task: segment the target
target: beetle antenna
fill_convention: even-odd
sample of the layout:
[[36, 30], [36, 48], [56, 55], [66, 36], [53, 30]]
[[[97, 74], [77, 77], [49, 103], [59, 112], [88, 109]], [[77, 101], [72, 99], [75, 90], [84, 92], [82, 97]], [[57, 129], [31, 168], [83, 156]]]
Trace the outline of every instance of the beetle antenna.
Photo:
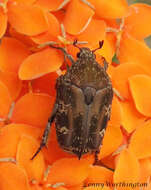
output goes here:
[[73, 43], [73, 45], [79, 49], [80, 50], [82, 49], [76, 44], [78, 44], [78, 40], [76, 38]]
[[99, 47], [91, 51], [94, 53], [96, 50], [101, 49], [104, 43], [104, 40], [100, 41], [99, 42]]

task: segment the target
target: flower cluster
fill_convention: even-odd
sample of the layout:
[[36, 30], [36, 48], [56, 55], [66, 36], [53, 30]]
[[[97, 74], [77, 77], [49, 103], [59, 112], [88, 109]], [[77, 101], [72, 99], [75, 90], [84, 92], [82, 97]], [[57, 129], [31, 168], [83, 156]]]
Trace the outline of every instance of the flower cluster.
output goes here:
[[[129, 190], [133, 189], [142, 190], [151, 190], [151, 185], [150, 181], [151, 171], [151, 61], [151, 49], [145, 44], [144, 39], [151, 34], [151, 6], [144, 4], [135, 4], [128, 6], [127, 0], [54, 0], [0, 0], [0, 36], [1, 40], [0, 47], [0, 190], [65, 190]], [[81, 47], [85, 46], [94, 49], [98, 47], [98, 42], [104, 40], [104, 44], [102, 48], [96, 52], [97, 61], [101, 64], [102, 56], [110, 63], [107, 71], [113, 84], [114, 94], [111, 117], [107, 127], [99, 155], [102, 165], [93, 165], [94, 159], [94, 155], [84, 155], [80, 161], [73, 155], [65, 152], [59, 147], [56, 136], [54, 123], [47, 146], [32, 161], [31, 158], [39, 146], [41, 138], [54, 104], [56, 92], [55, 87], [55, 82], [58, 76], [66, 71], [66, 66], [64, 62], [64, 55], [59, 51], [48, 46], [47, 43], [56, 44], [65, 47], [70, 54], [75, 58], [78, 50], [72, 44], [76, 38]]]

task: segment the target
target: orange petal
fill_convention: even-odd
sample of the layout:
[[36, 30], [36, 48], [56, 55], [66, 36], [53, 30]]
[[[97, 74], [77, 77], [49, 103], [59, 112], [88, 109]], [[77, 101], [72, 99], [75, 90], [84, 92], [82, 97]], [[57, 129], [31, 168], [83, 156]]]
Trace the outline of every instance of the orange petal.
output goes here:
[[86, 184], [96, 183], [100, 183], [104, 184], [103, 183], [105, 184], [107, 181], [110, 182], [112, 181], [113, 173], [112, 171], [103, 167], [99, 166], [92, 166], [90, 170], [89, 174], [86, 180]]
[[[63, 23], [63, 20], [66, 13], [66, 11], [61, 11], [63, 10], [61, 9], [58, 11], [53, 12], [53, 13], [56, 17], [58, 19], [59, 23]], [[66, 8], [64, 9], [66, 10]], [[69, 35], [68, 33], [67, 35]], [[68, 2], [69, 2], [69, 1], [68, 0]]]
[[22, 167], [26, 170], [28, 177], [30, 180], [34, 179], [38, 181], [41, 181], [43, 177], [43, 175], [45, 171], [45, 167], [44, 158], [41, 151], [34, 159], [35, 160], [31, 160], [32, 157], [35, 153], [39, 147], [39, 143], [33, 138], [29, 136], [24, 136], [26, 135], [22, 136], [18, 144], [16, 158], [17, 164], [21, 167]]
[[108, 18], [110, 19], [106, 18], [103, 18], [103, 19], [108, 27], [114, 28], [118, 29], [119, 28], [119, 24], [117, 23], [116, 19], [114, 19]]
[[[151, 20], [151, 6], [145, 4], [137, 3], [139, 4], [134, 4], [129, 7], [129, 12], [128, 17], [125, 18], [124, 24], [125, 30], [133, 36], [138, 39], [142, 39], [150, 35], [151, 35], [151, 28], [150, 24]], [[143, 23], [143, 28], [142, 26]]]
[[3, 82], [0, 81], [0, 117], [5, 118], [6, 118], [9, 112], [10, 107], [12, 102], [12, 99], [8, 90], [8, 89]]
[[136, 63], [130, 62], [131, 63], [127, 63], [121, 64], [114, 69], [112, 76], [112, 81], [113, 85], [117, 91], [121, 94], [120, 95], [126, 99], [131, 99], [130, 90], [129, 92], [128, 83], [128, 78], [134, 75], [139, 74], [147, 74], [147, 72], [141, 67], [142, 66]]
[[19, 100], [21, 97], [30, 92], [32, 92], [32, 88], [31, 81], [22, 81], [22, 87], [20, 92], [16, 100], [15, 101], [15, 102]]
[[[122, 134], [120, 129], [121, 121], [121, 109], [120, 104], [116, 97], [114, 96], [112, 104], [111, 114], [111, 118], [107, 126], [107, 128], [104, 136], [103, 143], [102, 142], [103, 146], [101, 148], [99, 156], [100, 158], [101, 159], [112, 153], [112, 152], [116, 150], [121, 143], [122, 141]], [[113, 143], [108, 143], [111, 142]]]
[[19, 41], [13, 38], [8, 37], [4, 37], [2, 40], [0, 48], [0, 68], [2, 71], [6, 71], [13, 72], [17, 74], [18, 69], [21, 64], [26, 57], [30, 54], [29, 50]]
[[[67, 188], [61, 186], [56, 188], [55, 186], [55, 188], [51, 187], [47, 187], [47, 184], [46, 187], [45, 187], [41, 190], [55, 190], [53, 189], [58, 190], [70, 190], [70, 188], [67, 189]], [[74, 189], [73, 188], [73, 190], [74, 190]], [[78, 188], [78, 190], [79, 190], [79, 189]]]
[[64, 24], [65, 28], [65, 29], [69, 34], [76, 35], [84, 31], [87, 27], [91, 19], [94, 14], [94, 11], [89, 7], [79, 0], [72, 0], [67, 8], [67, 12], [66, 12], [63, 24]]
[[22, 123], [40, 127], [42, 127], [46, 126], [48, 119], [52, 110], [53, 105], [54, 101], [54, 98], [49, 96], [45, 94], [32, 93], [28, 93], [17, 101], [14, 108], [11, 120], [16, 123]]
[[[2, 128], [1, 127], [0, 140], [1, 138], [0, 145], [0, 156], [1, 158], [6, 157], [14, 157], [16, 156], [17, 146], [20, 139], [20, 136], [25, 134], [26, 135], [33, 136], [31, 137], [38, 138], [40, 136], [41, 132], [40, 130], [34, 127], [28, 125], [20, 124], [10, 124], [6, 126]], [[9, 144], [8, 142], [9, 139]]]
[[103, 184], [97, 185], [92, 185], [94, 184], [90, 185], [89, 187], [84, 188], [84, 190], [111, 190], [111, 189]]
[[60, 26], [59, 22], [55, 16], [49, 12], [47, 13], [48, 25], [48, 31], [46, 31], [46, 32], [30, 38], [36, 43], [40, 44], [50, 41], [57, 41], [57, 37], [60, 33]]
[[24, 170], [17, 165], [16, 165], [12, 163], [0, 163], [0, 184], [1, 190], [15, 189], [16, 190], [30, 190], [29, 184], [28, 182], [28, 178]]
[[137, 111], [133, 102], [129, 101], [130, 102], [120, 102], [122, 114], [122, 121], [121, 123], [124, 128], [125, 128], [128, 133], [131, 133], [133, 131], [142, 124], [143, 124], [146, 118]]
[[59, 77], [57, 73], [56, 72], [52, 72], [50, 73], [49, 73], [43, 76], [32, 81], [32, 86], [33, 92], [38, 93], [38, 92], [41, 93], [46, 93], [50, 95], [51, 96], [55, 96], [56, 92], [56, 88], [55, 87], [56, 83], [56, 79]]
[[45, 10], [48, 11], [55, 11], [61, 6], [64, 1], [65, 0], [56, 0], [58, 1], [50, 0], [37, 0], [35, 4], [39, 6]]
[[9, 35], [14, 38], [20, 41], [26, 45], [28, 47], [30, 48], [28, 49], [31, 49], [35, 47], [36, 46], [37, 48], [37, 44], [35, 44], [31, 38], [31, 37], [28, 36], [20, 33], [15, 30], [15, 29], [10, 26], [9, 29]]
[[[48, 181], [46, 182], [53, 184], [57, 183], [58, 181], [61, 182], [65, 183], [68, 186], [72, 186], [77, 185], [81, 183], [87, 178], [88, 174], [90, 168], [89, 163], [87, 160], [83, 159], [79, 160], [76, 158], [65, 158], [63, 159], [57, 160], [52, 166], [48, 177]], [[75, 175], [76, 174], [78, 175]]]
[[44, 13], [40, 7], [32, 5], [21, 4], [17, 3], [11, 2], [8, 7], [8, 18], [9, 22], [16, 31], [23, 34], [31, 36], [33, 35], [37, 35], [48, 30], [48, 24]]
[[68, 187], [68, 190], [81, 190], [83, 187], [83, 183], [80, 184], [75, 186]]
[[151, 94], [149, 93], [151, 90], [151, 77], [150, 77], [146, 75], [135, 75], [129, 78], [129, 84], [131, 93], [137, 110], [142, 114], [146, 116], [151, 116]]
[[64, 59], [62, 54], [60, 53], [58, 53], [58, 51], [52, 48], [46, 48], [46, 49], [39, 51], [41, 52], [35, 53], [33, 54], [26, 59], [24, 61], [20, 68], [19, 73], [19, 75], [20, 79], [25, 80], [29, 80], [37, 78], [44, 75], [45, 74], [56, 71], [60, 67], [63, 62]]
[[110, 155], [105, 157], [102, 159], [101, 160], [102, 164], [108, 167], [108, 168], [115, 169], [115, 161], [116, 155], [114, 155], [110, 154]]
[[144, 186], [146, 186], [146, 190], [150, 190], [151, 188], [151, 182], [148, 183]]
[[120, 126], [112, 125], [108, 124], [104, 137], [103, 141], [102, 145], [103, 144], [100, 150], [99, 157], [99, 159], [101, 159], [105, 157], [115, 151], [119, 146], [122, 142], [122, 134], [120, 128]]
[[147, 158], [145, 159], [143, 159], [139, 160], [141, 172], [140, 171], [141, 175], [141, 179], [140, 179], [142, 183], [145, 182], [147, 182], [148, 179], [151, 175], [151, 159]]
[[35, 0], [27, 0], [29, 1], [25, 0], [13, 0], [18, 3], [30, 4], [28, 5], [32, 4], [31, 5], [35, 2], [37, 1]]
[[41, 34], [31, 37], [31, 41], [32, 39], [33, 43], [40, 44], [47, 43], [45, 42], [52, 41], [57, 41], [57, 38], [53, 36], [47, 31], [47, 32]]
[[2, 9], [0, 9], [0, 19], [1, 17], [0, 22], [0, 38], [2, 38], [6, 31], [7, 25], [7, 14], [3, 13]]
[[121, 125], [122, 119], [122, 114], [121, 110], [122, 112], [119, 100], [114, 96], [113, 97], [112, 104], [111, 113], [111, 117], [109, 121], [109, 124], [114, 126], [117, 125], [115, 126], [120, 125]]
[[124, 34], [121, 40], [120, 46], [119, 59], [120, 63], [125, 63], [127, 62], [132, 63], [136, 63], [140, 65], [144, 70], [150, 74], [151, 66], [151, 49], [143, 42], [135, 39], [129, 35], [128, 34]]
[[[31, 184], [30, 188], [32, 189], [30, 190], [44, 190], [43, 186], [40, 185], [42, 184], [36, 184], [38, 183], [34, 184]], [[49, 190], [51, 190], [50, 188]]]
[[[112, 61], [112, 59], [115, 53], [115, 35], [110, 33], [106, 34], [106, 38], [105, 36], [103, 47], [99, 50], [96, 51], [96, 55], [100, 54], [101, 56], [105, 57], [106, 61], [109, 63], [113, 62]], [[96, 46], [95, 47], [95, 48], [99, 46], [98, 45]]]
[[[122, 151], [119, 157], [116, 168], [114, 174], [114, 183], [120, 183], [124, 182], [128, 184], [132, 183], [134, 184], [138, 182], [139, 181], [140, 173], [139, 167], [139, 163], [135, 156], [134, 156], [132, 152], [126, 149]], [[116, 190], [130, 190], [133, 188], [128, 186], [122, 187], [122, 184], [121, 186], [117, 186]], [[138, 189], [137, 186], [136, 189]]]
[[77, 39], [80, 41], [87, 41], [90, 45], [91, 43], [92, 48], [94, 45], [98, 45], [98, 41], [104, 40], [105, 36], [105, 32], [106, 26], [105, 22], [102, 20], [92, 19], [90, 23], [86, 29], [79, 35], [77, 35]]
[[47, 13], [48, 25], [48, 33], [53, 36], [56, 37], [60, 34], [60, 24], [56, 17], [51, 13], [49, 12]]
[[129, 148], [136, 156], [136, 157], [140, 159], [141, 158], [146, 158], [151, 156], [151, 148], [150, 150], [151, 144], [151, 124], [150, 120], [146, 122], [142, 126], [137, 128], [136, 130], [133, 134], [130, 141]]
[[7, 72], [0, 72], [0, 81], [1, 81], [6, 85], [13, 100], [15, 100], [19, 94], [21, 90], [22, 84], [21, 80], [19, 80], [17, 75], [13, 73]]
[[89, 1], [93, 6], [94, 4], [96, 15], [102, 18], [102, 17], [104, 18], [108, 18], [112, 19], [119, 18], [126, 16], [128, 9], [128, 5], [126, 0], [112, 0], [112, 2], [104, 0], [89, 0]]
[[51, 164], [57, 160], [61, 159], [62, 158], [68, 158], [75, 157], [74, 155], [64, 151], [60, 146], [57, 139], [56, 134], [55, 124], [52, 124], [50, 135], [50, 136], [48, 140], [47, 150], [45, 147], [43, 150], [44, 156], [48, 163]]

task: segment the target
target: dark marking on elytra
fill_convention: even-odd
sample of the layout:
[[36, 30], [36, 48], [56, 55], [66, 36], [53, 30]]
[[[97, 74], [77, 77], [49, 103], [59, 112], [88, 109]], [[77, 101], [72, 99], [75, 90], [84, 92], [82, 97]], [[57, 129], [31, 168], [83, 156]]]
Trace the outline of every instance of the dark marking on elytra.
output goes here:
[[104, 57], [101, 58], [104, 60], [104, 68], [98, 63], [96, 61], [95, 51], [103, 46], [103, 41], [99, 42], [100, 47], [92, 51], [86, 47], [81, 48], [76, 45], [76, 40], [73, 45], [80, 49], [77, 55], [77, 61], [73, 60], [72, 56], [67, 53], [63, 48], [50, 45], [50, 47], [58, 49], [62, 51], [65, 55], [72, 63], [71, 67], [67, 71], [64, 75], [62, 75], [57, 79], [56, 84], [56, 89], [57, 93], [54, 108], [49, 120], [49, 124], [46, 128], [44, 133], [40, 147], [32, 158], [33, 159], [47, 142], [49, 130], [52, 122], [55, 121], [57, 138], [60, 146], [64, 150], [77, 155], [80, 160], [81, 156], [87, 153], [93, 153], [98, 154], [102, 141], [107, 124], [107, 123], [110, 118], [110, 113], [113, 95], [112, 85], [109, 77], [106, 71], [108, 65]]

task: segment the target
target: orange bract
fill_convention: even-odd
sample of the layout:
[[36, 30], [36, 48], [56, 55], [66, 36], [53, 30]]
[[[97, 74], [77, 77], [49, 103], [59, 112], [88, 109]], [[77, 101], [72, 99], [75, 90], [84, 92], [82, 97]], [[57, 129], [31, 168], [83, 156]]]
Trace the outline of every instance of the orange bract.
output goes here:
[[[66, 15], [65, 16], [64, 21], [63, 23], [67, 32], [73, 35], [79, 34], [80, 33], [84, 31], [87, 27], [94, 14], [94, 11], [89, 7], [82, 2], [83, 1], [77, 0], [72, 0], [69, 5], [67, 9]], [[77, 15], [79, 12], [79, 18]]]
[[40, 52], [32, 54], [31, 56], [27, 57], [28, 58], [24, 60], [19, 70], [19, 78], [23, 80], [29, 80], [37, 78], [44, 75], [45, 74], [58, 70], [61, 65], [62, 64], [64, 59], [63, 60], [63, 55], [60, 53], [59, 55], [58, 51], [52, 48], [47, 48], [45, 49], [40, 51]]
[[51, 111], [53, 106], [54, 100], [54, 98], [47, 95], [48, 94], [32, 93], [28, 93], [17, 101], [14, 108], [12, 116], [12, 121], [16, 123], [23, 123], [28, 124], [39, 127], [46, 126]]
[[38, 6], [22, 4], [11, 2], [8, 7], [8, 19], [13, 28], [15, 28], [16, 31], [30, 36], [39, 34], [48, 30], [48, 25], [45, 14], [44, 13], [41, 8], [38, 7]]

